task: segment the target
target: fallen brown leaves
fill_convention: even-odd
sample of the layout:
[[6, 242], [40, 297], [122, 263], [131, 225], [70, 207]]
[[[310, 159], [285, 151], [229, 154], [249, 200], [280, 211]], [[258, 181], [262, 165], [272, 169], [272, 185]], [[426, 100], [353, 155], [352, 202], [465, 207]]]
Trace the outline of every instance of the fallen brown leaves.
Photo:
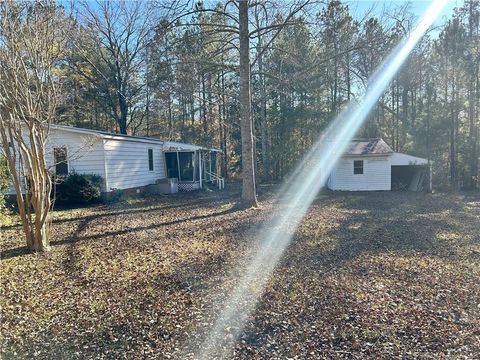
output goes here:
[[[1, 300], [1, 346], [3, 357], [84, 359], [179, 358], [199, 344], [218, 310], [216, 306], [236, 284], [231, 272], [244, 258], [253, 240], [254, 229], [266, 219], [270, 204], [269, 196], [263, 196], [260, 209], [241, 209], [236, 206], [238, 191], [188, 194], [133, 200], [121, 204], [55, 212], [53, 250], [46, 255], [24, 254], [20, 229], [14, 226], [2, 229]], [[405, 358], [477, 358], [480, 353], [480, 197], [476, 195], [434, 195], [403, 193], [369, 193], [365, 194], [329, 194], [319, 199], [310, 210], [272, 278], [260, 302], [237, 343], [233, 356], [238, 359]]]

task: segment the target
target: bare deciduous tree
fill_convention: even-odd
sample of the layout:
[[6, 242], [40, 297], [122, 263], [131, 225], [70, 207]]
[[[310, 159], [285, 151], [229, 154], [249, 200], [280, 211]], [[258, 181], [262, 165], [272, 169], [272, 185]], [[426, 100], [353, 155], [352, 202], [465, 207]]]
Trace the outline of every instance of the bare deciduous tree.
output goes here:
[[[104, 94], [106, 102], [121, 134], [127, 134], [127, 130], [134, 125], [139, 104], [139, 97], [146, 83], [139, 78], [144, 65], [146, 44], [152, 30], [150, 22], [152, 11], [149, 4], [138, 1], [129, 2], [125, 1], [110, 2], [98, 1], [94, 7], [88, 2], [83, 2], [81, 21], [92, 30], [84, 33], [91, 37], [89, 43], [94, 45], [92, 49], [80, 49], [80, 45], [75, 49], [82, 61], [77, 62], [76, 70]], [[84, 63], [90, 65], [88, 71], [82, 70]]]
[[62, 10], [52, 1], [46, 0], [39, 3], [7, 1], [0, 4], [0, 137], [3, 152], [6, 156], [16, 194], [19, 211], [28, 248], [37, 252], [49, 250], [49, 213], [51, 206], [52, 181], [47, 167], [45, 146], [49, 132], [50, 125], [54, 120], [60, 97], [61, 74], [60, 69], [63, 46], [66, 42], [66, 19]]

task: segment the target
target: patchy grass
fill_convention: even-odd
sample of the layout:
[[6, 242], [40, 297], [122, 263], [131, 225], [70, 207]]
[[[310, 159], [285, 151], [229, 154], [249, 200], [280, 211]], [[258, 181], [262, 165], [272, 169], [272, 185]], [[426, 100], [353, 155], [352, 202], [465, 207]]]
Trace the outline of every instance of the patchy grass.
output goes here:
[[[52, 252], [41, 255], [27, 254], [24, 250], [20, 227], [14, 225], [1, 229], [1, 349], [3, 358], [80, 359], [91, 358], [183, 358], [185, 349], [199, 344], [217, 309], [216, 304], [236, 285], [231, 270], [244, 259], [253, 240], [254, 229], [266, 218], [271, 205], [269, 194], [262, 196], [259, 209], [242, 209], [236, 205], [239, 192], [229, 191], [154, 197], [80, 209], [56, 211], [54, 216]], [[310, 210], [268, 285], [256, 311], [250, 318], [235, 350], [236, 359], [331, 358], [475, 359], [480, 352], [480, 196], [476, 195], [435, 195], [404, 193], [370, 193], [366, 194], [329, 194], [320, 198]]]

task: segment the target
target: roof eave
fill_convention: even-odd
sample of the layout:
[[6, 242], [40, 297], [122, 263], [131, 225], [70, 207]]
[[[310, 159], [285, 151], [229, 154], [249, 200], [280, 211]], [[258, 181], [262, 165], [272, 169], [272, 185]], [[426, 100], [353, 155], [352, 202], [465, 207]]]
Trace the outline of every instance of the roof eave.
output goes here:
[[394, 152], [390, 152], [386, 153], [374, 153], [356, 154], [345, 154], [342, 156], [347, 157], [359, 157], [372, 156], [383, 157], [387, 156], [391, 156]]
[[123, 141], [131, 141], [148, 143], [159, 144], [164, 144], [164, 141], [159, 139], [158, 140], [153, 138], [152, 139], [140, 137], [126, 135], [116, 134], [110, 134], [95, 130], [86, 129], [73, 127], [69, 126], [52, 124], [51, 128], [63, 131], [95, 136], [104, 139]]

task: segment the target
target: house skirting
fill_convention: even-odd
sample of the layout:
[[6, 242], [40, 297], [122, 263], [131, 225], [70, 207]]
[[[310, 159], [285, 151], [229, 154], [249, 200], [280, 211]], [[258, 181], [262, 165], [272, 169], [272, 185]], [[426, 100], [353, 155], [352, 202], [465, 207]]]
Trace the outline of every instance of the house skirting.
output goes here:
[[178, 190], [182, 192], [186, 192], [190, 191], [199, 190], [200, 188], [200, 183], [199, 181], [195, 181], [181, 182], [181, 180], [178, 184]]

